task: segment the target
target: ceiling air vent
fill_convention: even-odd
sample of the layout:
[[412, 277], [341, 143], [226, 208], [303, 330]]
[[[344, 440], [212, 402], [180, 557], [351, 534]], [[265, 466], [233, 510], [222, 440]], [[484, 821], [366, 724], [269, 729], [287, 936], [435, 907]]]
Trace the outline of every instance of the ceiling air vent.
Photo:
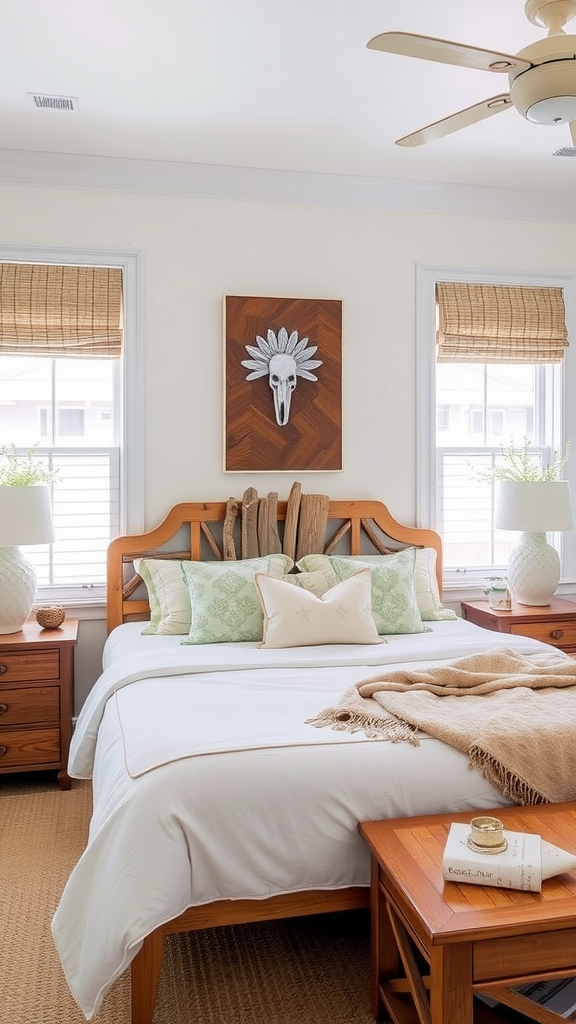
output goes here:
[[78, 110], [78, 97], [45, 94], [27, 93], [28, 102], [31, 107], [40, 110], [56, 110], [74, 112]]
[[576, 147], [563, 147], [551, 154], [555, 156], [566, 157], [572, 157], [576, 156]]

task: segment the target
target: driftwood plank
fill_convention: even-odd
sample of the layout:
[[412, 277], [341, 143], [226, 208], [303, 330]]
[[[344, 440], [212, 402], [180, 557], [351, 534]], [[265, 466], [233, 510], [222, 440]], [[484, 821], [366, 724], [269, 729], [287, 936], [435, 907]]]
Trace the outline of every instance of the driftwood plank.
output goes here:
[[122, 596], [123, 600], [126, 600], [132, 596], [143, 581], [140, 575], [136, 573], [124, 585], [122, 591]]
[[320, 494], [312, 495], [302, 494], [301, 498], [296, 551], [296, 562], [306, 554], [323, 552], [328, 519], [328, 512], [330, 500], [329, 496]]
[[258, 506], [258, 523], [257, 527], [258, 537], [259, 554], [263, 555], [277, 553], [281, 553], [282, 548], [278, 531], [277, 510], [278, 496], [277, 492], [269, 492], [267, 496], [260, 498]]
[[298, 521], [302, 488], [300, 482], [294, 482], [292, 486], [288, 497], [283, 540], [283, 552], [294, 560], [296, 556], [296, 546]]
[[223, 548], [223, 556], [224, 560], [236, 560], [236, 552], [234, 539], [233, 535], [234, 525], [240, 510], [240, 504], [237, 499], [230, 497], [227, 502], [225, 517], [223, 527], [223, 538], [222, 542]]
[[241, 513], [242, 517], [241, 528], [242, 547], [241, 554], [241, 558], [251, 558], [258, 557], [259, 553], [257, 524], [258, 512], [258, 494], [256, 488], [250, 487], [245, 490], [243, 495]]
[[200, 528], [210, 547], [213, 553], [216, 557], [216, 559], [221, 560], [223, 556], [219, 546], [211, 530], [205, 522], [200, 522]]

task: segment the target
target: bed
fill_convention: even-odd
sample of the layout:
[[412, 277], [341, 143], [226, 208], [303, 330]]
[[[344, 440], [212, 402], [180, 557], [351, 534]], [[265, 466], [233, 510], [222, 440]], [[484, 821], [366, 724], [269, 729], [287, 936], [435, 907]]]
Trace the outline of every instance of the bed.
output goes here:
[[[243, 502], [179, 503], [155, 531], [114, 540], [108, 552], [108, 631], [102, 672], [79, 716], [70, 753], [69, 775], [93, 780], [94, 807], [87, 847], [69, 879], [51, 925], [69, 987], [88, 1021], [115, 979], [131, 968], [132, 1024], [151, 1024], [166, 935], [174, 932], [369, 906], [369, 854], [357, 832], [358, 820], [502, 806], [512, 802], [452, 747], [425, 735], [418, 746], [375, 741], [360, 733], [314, 728], [309, 722], [349, 686], [384, 666], [443, 663], [460, 655], [501, 646], [502, 637], [456, 617], [441, 605], [442, 551], [438, 534], [398, 524], [383, 504], [375, 501], [334, 501], [291, 493], [287, 502], [245, 494]], [[291, 564], [297, 562], [317, 603], [319, 578], [325, 572], [323, 594], [336, 585], [352, 595], [380, 572], [385, 586], [397, 570], [400, 596], [408, 586], [410, 607], [396, 596], [391, 630], [371, 640], [343, 634], [331, 642], [299, 644], [293, 635], [281, 646], [261, 646], [262, 639], [237, 639], [233, 622], [247, 574], [252, 583], [260, 573], [285, 600]], [[205, 578], [217, 575], [224, 565], [234, 582], [219, 631], [200, 614]], [[198, 614], [172, 632], [161, 632], [172, 613], [183, 616], [172, 594], [160, 590], [175, 567]], [[515, 637], [515, 647], [529, 655], [547, 646], [531, 638]], [[413, 614], [415, 604], [420, 627], [402, 628], [402, 617]], [[333, 584], [333, 566], [343, 573]]]

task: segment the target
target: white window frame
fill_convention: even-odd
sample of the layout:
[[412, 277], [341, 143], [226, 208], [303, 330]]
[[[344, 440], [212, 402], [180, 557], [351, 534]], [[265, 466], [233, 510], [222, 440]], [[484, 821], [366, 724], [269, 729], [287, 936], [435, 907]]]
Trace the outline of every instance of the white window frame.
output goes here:
[[[514, 272], [501, 270], [427, 265], [418, 265], [416, 271], [416, 375], [417, 489], [417, 521], [419, 526], [436, 529], [436, 364], [435, 343], [437, 318], [436, 311], [436, 283], [444, 281], [492, 284], [508, 286], [558, 287], [563, 289], [569, 344], [564, 356], [562, 367], [562, 421], [560, 428], [562, 447], [571, 439], [573, 452], [563, 473], [570, 483], [573, 503], [576, 503], [576, 400], [572, 396], [576, 395], [576, 275], [557, 273]], [[561, 583], [557, 593], [573, 591], [576, 580], [576, 530], [562, 534], [561, 555]], [[470, 597], [470, 591], [481, 593], [481, 585], [478, 579], [456, 582], [445, 572], [444, 589], [452, 591], [451, 598]]]
[[[121, 436], [114, 439], [120, 453], [120, 490], [121, 494], [120, 529], [122, 533], [140, 533], [144, 530], [143, 365], [143, 316], [142, 257], [139, 252], [114, 249], [75, 248], [65, 247], [0, 245], [0, 262], [49, 263], [60, 265], [86, 265], [120, 267], [123, 273], [123, 312], [124, 326], [123, 351], [119, 369], [115, 399], [120, 408]], [[105, 604], [105, 586], [86, 587], [39, 587], [39, 600], [59, 601], [69, 607], [82, 605], [101, 606]]]

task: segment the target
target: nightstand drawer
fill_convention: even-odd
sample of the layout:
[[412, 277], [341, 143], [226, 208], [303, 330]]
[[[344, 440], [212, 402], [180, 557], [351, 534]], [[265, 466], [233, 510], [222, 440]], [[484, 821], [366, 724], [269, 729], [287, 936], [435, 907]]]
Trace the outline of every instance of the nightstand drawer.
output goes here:
[[0, 691], [0, 730], [7, 726], [39, 722], [59, 722], [60, 714], [60, 690], [58, 686], [45, 687], [9, 688]]
[[59, 727], [45, 729], [35, 728], [6, 730], [0, 729], [0, 768], [11, 768], [21, 765], [26, 766], [48, 764], [59, 764], [61, 756], [60, 745], [60, 732]]
[[561, 620], [548, 619], [547, 621], [522, 623], [511, 623], [511, 633], [530, 637], [558, 647], [576, 647], [576, 622]]
[[49, 651], [21, 652], [0, 652], [0, 684], [10, 681], [45, 680], [59, 679], [60, 673], [60, 660], [58, 648]]

